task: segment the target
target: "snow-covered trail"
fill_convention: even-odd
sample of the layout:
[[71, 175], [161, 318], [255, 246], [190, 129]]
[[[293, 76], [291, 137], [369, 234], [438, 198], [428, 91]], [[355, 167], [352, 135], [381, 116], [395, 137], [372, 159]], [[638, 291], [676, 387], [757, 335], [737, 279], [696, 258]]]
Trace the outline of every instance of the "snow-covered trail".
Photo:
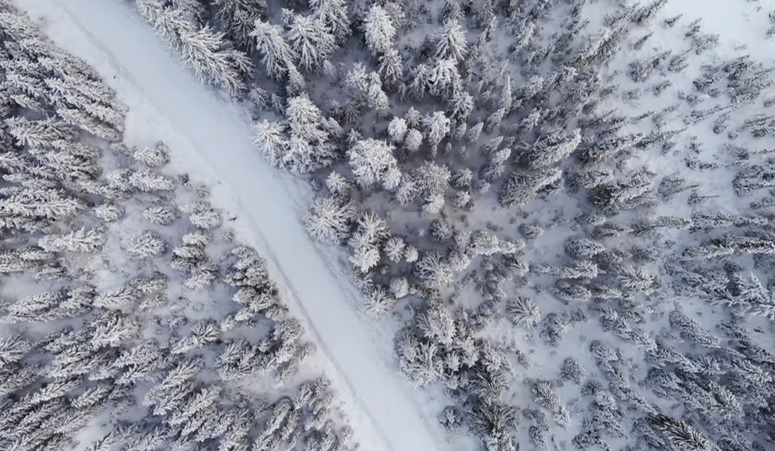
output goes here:
[[353, 423], [354, 434], [364, 450], [427, 451], [442, 449], [444, 441], [439, 429], [424, 417], [416, 395], [391, 367], [367, 326], [352, 308], [353, 291], [329, 267], [326, 259], [307, 235], [299, 219], [300, 205], [303, 195], [293, 180], [279, 174], [265, 163], [250, 142], [250, 124], [238, 108], [202, 86], [182, 68], [166, 46], [128, 5], [119, 0], [17, 0], [18, 6], [28, 12], [57, 44], [86, 60], [117, 90], [119, 97], [130, 109], [127, 127], [128, 139], [148, 144], [161, 138], [170, 145], [176, 170], [188, 172], [197, 179], [211, 182], [215, 201], [239, 216], [232, 224], [268, 260], [278, 283], [285, 292], [295, 312], [302, 316], [310, 333], [317, 342], [326, 358], [326, 371], [340, 393]]

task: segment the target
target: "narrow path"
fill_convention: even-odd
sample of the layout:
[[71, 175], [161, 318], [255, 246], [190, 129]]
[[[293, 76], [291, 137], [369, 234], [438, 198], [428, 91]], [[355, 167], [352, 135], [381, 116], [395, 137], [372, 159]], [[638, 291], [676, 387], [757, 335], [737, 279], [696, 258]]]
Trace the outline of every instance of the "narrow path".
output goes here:
[[181, 66], [164, 44], [129, 5], [120, 0], [17, 0], [17, 5], [42, 24], [44, 31], [59, 45], [89, 62], [117, 91], [119, 97], [130, 109], [126, 134], [135, 139], [162, 139], [170, 145], [175, 170], [187, 172], [210, 183], [216, 201], [232, 209], [239, 218], [233, 223], [240, 233], [268, 259], [277, 280], [296, 313], [302, 316], [310, 333], [327, 359], [326, 371], [340, 393], [352, 420], [355, 437], [366, 451], [431, 451], [444, 448], [440, 430], [423, 417], [417, 396], [389, 365], [367, 326], [352, 308], [352, 290], [331, 271], [325, 258], [308, 236], [299, 219], [301, 194], [294, 181], [277, 173], [264, 162], [250, 142], [251, 126], [239, 109], [202, 86]]

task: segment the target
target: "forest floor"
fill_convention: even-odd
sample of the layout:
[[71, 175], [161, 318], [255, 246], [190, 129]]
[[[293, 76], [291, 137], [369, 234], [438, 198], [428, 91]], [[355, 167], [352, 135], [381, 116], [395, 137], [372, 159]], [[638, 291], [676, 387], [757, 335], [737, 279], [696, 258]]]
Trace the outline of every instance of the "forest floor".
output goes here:
[[365, 450], [429, 451], [442, 448], [445, 441], [440, 428], [428, 414], [434, 410], [421, 401], [422, 394], [411, 387], [393, 367], [391, 351], [356, 310], [358, 294], [334, 263], [335, 257], [323, 253], [309, 238], [300, 219], [310, 194], [296, 182], [269, 167], [252, 145], [249, 118], [235, 105], [204, 87], [180, 66], [170, 50], [126, 3], [115, 0], [26, 0], [17, 2], [55, 43], [85, 60], [96, 69], [117, 92], [119, 98], [129, 109], [127, 120], [127, 146], [146, 145], [162, 140], [170, 146], [173, 168], [211, 186], [214, 203], [240, 215], [229, 219], [241, 238], [267, 258], [270, 271], [297, 315], [305, 319], [307, 330], [316, 341], [327, 361], [325, 370], [338, 390], [351, 420], [356, 439]]

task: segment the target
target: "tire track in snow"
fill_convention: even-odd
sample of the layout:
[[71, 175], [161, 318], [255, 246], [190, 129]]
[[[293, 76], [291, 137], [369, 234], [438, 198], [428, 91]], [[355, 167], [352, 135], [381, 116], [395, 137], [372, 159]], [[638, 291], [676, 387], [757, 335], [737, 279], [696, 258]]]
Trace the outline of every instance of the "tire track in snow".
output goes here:
[[[366, 326], [351, 307], [352, 288], [335, 275], [327, 260], [307, 235], [298, 217], [300, 195], [293, 181], [279, 175], [264, 162], [250, 142], [251, 128], [238, 109], [221, 101], [183, 69], [151, 29], [126, 5], [114, 0], [17, 0], [18, 5], [36, 18], [42, 17], [48, 24], [44, 29], [55, 42], [89, 62], [117, 91], [120, 99], [130, 107], [130, 115], [141, 111], [155, 116], [151, 135], [169, 141], [176, 168], [202, 175], [211, 185], [220, 184], [225, 191], [220, 203], [236, 208], [238, 229], [268, 260], [276, 280], [298, 312], [302, 314], [308, 333], [316, 340], [327, 360], [326, 370], [347, 406], [357, 439], [365, 450], [430, 451], [441, 449], [443, 441], [437, 430], [427, 423], [409, 387], [385, 361]], [[195, 150], [193, 155], [186, 154], [186, 149]], [[171, 142], [188, 144], [179, 147]]]

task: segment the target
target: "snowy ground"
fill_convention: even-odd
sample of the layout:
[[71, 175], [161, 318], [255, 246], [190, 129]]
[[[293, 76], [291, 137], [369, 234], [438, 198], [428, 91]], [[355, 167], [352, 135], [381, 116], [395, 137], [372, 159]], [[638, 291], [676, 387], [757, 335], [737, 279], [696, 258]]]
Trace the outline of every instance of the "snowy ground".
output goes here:
[[307, 194], [292, 181], [268, 167], [250, 143], [250, 123], [239, 110], [203, 87], [181, 67], [154, 33], [128, 6], [117, 0], [18, 0], [18, 5], [29, 13], [54, 42], [89, 62], [117, 91], [119, 97], [129, 108], [127, 131], [128, 145], [146, 145], [162, 139], [171, 147], [174, 168], [212, 185], [214, 203], [240, 214], [232, 223], [244, 241], [252, 245], [268, 259], [274, 276], [298, 315], [306, 319], [308, 331], [321, 348], [328, 361], [326, 371], [337, 387], [353, 422], [356, 440], [367, 450], [389, 449], [402, 451], [439, 449], [445, 441], [440, 429], [429, 415], [432, 410], [420, 405], [420, 392], [414, 391], [393, 368], [389, 352], [353, 309], [356, 293], [332, 266], [332, 258], [322, 254], [310, 240], [299, 220]]
[[[713, 1], [701, 0], [672, 0], [665, 5], [664, 16], [674, 16], [680, 14], [685, 18], [690, 20], [701, 19], [704, 32], [719, 34], [721, 46], [715, 50], [725, 56], [739, 56], [743, 54], [750, 54], [752, 58], [761, 61], [772, 61], [772, 41], [765, 38], [767, 30], [769, 26], [767, 14], [757, 10], [762, 6], [766, 12], [772, 10], [775, 6], [775, 0], [763, 0], [759, 2], [730, 1], [718, 0]], [[741, 50], [741, 46], [745, 46], [745, 51]]]

